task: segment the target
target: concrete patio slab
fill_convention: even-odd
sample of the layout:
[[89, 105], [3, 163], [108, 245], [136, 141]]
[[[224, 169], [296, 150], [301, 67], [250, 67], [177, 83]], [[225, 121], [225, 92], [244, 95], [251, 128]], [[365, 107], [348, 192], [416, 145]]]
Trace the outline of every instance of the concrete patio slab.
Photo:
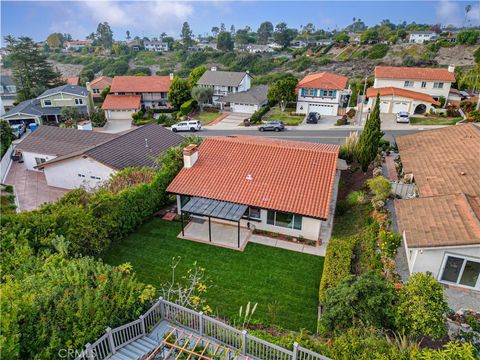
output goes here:
[[131, 119], [124, 119], [120, 120], [109, 120], [103, 128], [95, 128], [95, 131], [109, 133], [120, 133], [132, 129], [131, 120]]

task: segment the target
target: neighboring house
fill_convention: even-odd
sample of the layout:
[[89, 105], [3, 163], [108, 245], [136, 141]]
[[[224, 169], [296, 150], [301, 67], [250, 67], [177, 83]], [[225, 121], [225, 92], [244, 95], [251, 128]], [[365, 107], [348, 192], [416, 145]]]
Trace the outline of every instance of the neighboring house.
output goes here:
[[302, 48], [308, 46], [309, 42], [305, 40], [294, 40], [290, 43], [290, 47], [293, 48]]
[[433, 40], [438, 38], [438, 34], [433, 31], [414, 31], [416, 32], [411, 32], [409, 35], [409, 42], [412, 43], [416, 43], [423, 44], [424, 42]]
[[254, 87], [249, 89], [249, 90], [231, 94], [223, 97], [221, 101], [225, 104], [229, 104], [231, 112], [252, 114], [268, 103], [267, 95], [268, 89], [268, 85], [261, 85]]
[[321, 39], [314, 41], [315, 45], [319, 46], [323, 46], [330, 45], [333, 43], [333, 39], [332, 38], [329, 38], [325, 39]]
[[392, 87], [388, 87], [384, 88], [371, 88], [367, 89], [368, 107], [369, 109], [373, 109], [374, 103], [378, 93], [380, 96], [380, 113], [391, 113], [395, 114], [399, 112], [404, 111], [413, 114], [422, 114], [426, 112], [429, 112], [433, 105], [439, 106], [441, 103], [433, 99], [430, 95], [405, 89]]
[[298, 84], [295, 91], [298, 95], [296, 113], [307, 114], [311, 112], [315, 112], [324, 115], [334, 116], [338, 115], [338, 110], [344, 106], [350, 93], [346, 88], [348, 81], [347, 77], [327, 72], [320, 72], [322, 73], [310, 74], [304, 77]]
[[192, 51], [202, 51], [210, 49], [213, 50], [217, 50], [217, 43], [215, 42], [212, 42], [208, 43], [201, 43], [195, 44], [189, 47], [189, 50]]
[[450, 66], [447, 68], [429, 68], [407, 67], [376, 66], [374, 71], [375, 75], [375, 79], [373, 87], [376, 89], [391, 87], [413, 91], [430, 95], [433, 99], [437, 100], [441, 97], [447, 98], [452, 84], [455, 81], [454, 66]]
[[472, 124], [464, 124], [400, 136], [396, 139], [405, 176], [413, 180], [417, 188], [419, 197], [414, 199], [395, 200], [395, 206], [399, 232], [402, 234], [410, 273], [430, 271], [442, 284], [469, 289], [480, 290], [480, 128]]
[[348, 34], [349, 38], [349, 42], [352, 44], [360, 44], [361, 37], [361, 33], [359, 33], [349, 32]]
[[61, 114], [63, 109], [67, 107], [75, 107], [81, 116], [87, 118], [93, 108], [93, 102], [89, 91], [84, 87], [73, 85], [63, 85], [47, 90], [35, 99], [25, 100], [4, 114], [1, 118], [13, 124], [25, 123], [26, 124], [34, 123], [39, 124], [58, 124], [63, 120]]
[[[319, 144], [270, 139], [251, 136], [218, 136], [206, 138], [200, 146], [191, 145], [184, 149], [184, 167], [167, 188], [167, 192], [177, 195], [177, 203], [179, 214], [192, 207], [188, 202], [202, 202], [213, 207], [223, 206], [223, 211], [216, 215], [217, 221], [238, 224], [240, 235], [240, 227], [265, 231], [313, 240], [318, 244], [329, 240], [340, 174], [337, 165], [339, 149], [338, 145]], [[187, 211], [205, 219], [207, 213], [201, 208]], [[207, 221], [204, 226], [209, 226]]]
[[164, 108], [168, 106], [168, 93], [173, 77], [173, 73], [169, 76], [117, 76], [113, 78], [112, 84], [110, 90], [110, 94], [119, 95], [140, 95], [142, 105], [147, 108]]
[[27, 136], [22, 142], [17, 145], [16, 150], [20, 150], [28, 170], [43, 171], [48, 185], [61, 188], [70, 189], [82, 187], [92, 189], [100, 185], [114, 174], [127, 167], [158, 166], [154, 159], [170, 147], [179, 145], [183, 141], [182, 137], [157, 124], [148, 124], [121, 135], [54, 127], [42, 126]]
[[104, 110], [107, 121], [114, 120], [125, 120], [132, 121], [132, 114], [139, 111], [141, 108], [141, 95], [118, 95], [108, 94], [105, 99], [102, 105], [102, 110]]
[[0, 102], [1, 100], [0, 109], [0, 116], [14, 107], [14, 103], [16, 98], [16, 86], [11, 77], [11, 76], [1, 74], [0, 79]]
[[80, 78], [77, 76], [74, 76], [70, 77], [63, 77], [62, 79], [66, 84], [71, 85], [79, 85]]
[[86, 85], [87, 89], [91, 92], [94, 99], [101, 99], [101, 95], [102, 91], [111, 86], [112, 84], [113, 79], [109, 77], [105, 76], [101, 76], [89, 82], [87, 82]]
[[246, 50], [250, 53], [271, 53], [275, 51], [273, 48], [267, 45], [254, 44], [250, 44], [246, 46]]
[[135, 51], [140, 51], [143, 47], [142, 43], [140, 39], [134, 39], [130, 41], [127, 44], [128, 47]]
[[65, 50], [70, 51], [76, 51], [88, 46], [90, 46], [94, 43], [92, 41], [88, 40], [84, 40], [82, 41], [70, 41], [64, 42], [63, 47], [64, 45]]
[[248, 90], [251, 86], [251, 75], [247, 72], [238, 72], [218, 71], [216, 67], [212, 67], [211, 70], [206, 71], [197, 82], [197, 85], [212, 88], [213, 92], [212, 100], [211, 102], [215, 105], [220, 104], [223, 97], [230, 94]]
[[144, 44], [144, 49], [147, 51], [155, 51], [159, 52], [162, 51], [166, 52], [169, 51], [169, 44], [166, 42], [155, 40], [151, 41], [145, 41]]

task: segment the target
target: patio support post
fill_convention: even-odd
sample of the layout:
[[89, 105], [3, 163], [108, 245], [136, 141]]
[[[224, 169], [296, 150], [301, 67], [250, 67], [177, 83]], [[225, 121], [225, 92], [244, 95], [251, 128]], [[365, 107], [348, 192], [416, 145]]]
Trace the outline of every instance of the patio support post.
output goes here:
[[203, 336], [203, 312], [199, 312], [199, 335], [202, 336]]
[[184, 221], [183, 216], [183, 212], [182, 210], [180, 211], [181, 219], [182, 235], [183, 237], [184, 235]]
[[246, 355], [247, 349], [247, 332], [248, 331], [244, 330], [242, 332], [242, 342], [241, 347], [242, 345], [241, 352], [244, 355]]
[[240, 221], [238, 221], [238, 242], [237, 240], [238, 244], [238, 248], [240, 248]]
[[109, 327], [107, 327], [106, 330], [107, 335], [109, 344], [113, 355], [114, 354], [116, 353], [115, 345], [112, 333], [112, 329]]
[[297, 360], [298, 358], [298, 346], [299, 346], [298, 342], [294, 342], [293, 347], [293, 349], [292, 360]]
[[208, 219], [209, 233], [209, 242], [212, 242], [211, 233], [211, 218], [209, 215]]

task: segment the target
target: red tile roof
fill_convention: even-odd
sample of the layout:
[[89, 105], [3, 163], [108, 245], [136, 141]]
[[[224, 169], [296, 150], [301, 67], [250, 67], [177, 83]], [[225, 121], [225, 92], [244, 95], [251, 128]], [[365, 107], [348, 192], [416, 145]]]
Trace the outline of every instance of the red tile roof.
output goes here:
[[339, 145], [318, 144], [261, 138], [252, 136], [207, 137], [200, 146], [198, 159], [190, 169], [183, 168], [167, 188], [168, 192], [231, 202], [303, 215], [317, 218], [328, 219], [329, 210], [336, 172]]
[[111, 85], [113, 80], [112, 78], [105, 76], [101, 76], [95, 79], [90, 82], [90, 86], [93, 88], [103, 89]]
[[447, 68], [428, 68], [406, 67], [375, 66], [375, 78], [387, 79], [414, 80], [421, 80], [440, 81], [455, 82], [455, 76], [453, 72], [449, 72]]
[[376, 97], [379, 93], [381, 97], [386, 96], [393, 96], [404, 97], [430, 103], [436, 105], [440, 105], [441, 103], [435, 100], [427, 94], [409, 90], [394, 87], [376, 88], [371, 87], [367, 89], [367, 97]]
[[347, 77], [327, 72], [320, 72], [322, 73], [310, 74], [304, 77], [298, 84], [296, 88], [296, 93], [301, 88], [329, 89], [334, 90], [341, 90], [345, 89], [348, 81]]
[[79, 79], [81, 78], [77, 77], [64, 77], [62, 78], [67, 84], [72, 85], [79, 85]]
[[108, 94], [105, 99], [102, 106], [102, 110], [123, 110], [136, 109], [140, 109], [141, 105], [141, 95], [118, 95]]
[[115, 93], [128, 93], [134, 92], [138, 93], [145, 92], [168, 92], [172, 81], [169, 76], [116, 76], [113, 80], [110, 92]]
[[400, 234], [404, 232], [408, 247], [413, 248], [421, 248], [445, 246], [451, 246], [474, 245], [480, 244], [480, 197], [472, 197], [461, 193], [457, 194], [402, 200], [395, 200], [395, 206]]

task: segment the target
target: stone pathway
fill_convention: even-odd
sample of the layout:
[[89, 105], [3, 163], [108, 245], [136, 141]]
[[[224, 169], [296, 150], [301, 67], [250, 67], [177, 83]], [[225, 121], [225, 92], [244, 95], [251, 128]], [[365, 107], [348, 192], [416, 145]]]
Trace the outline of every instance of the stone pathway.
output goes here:
[[299, 252], [324, 257], [327, 245], [327, 243], [323, 243], [319, 246], [312, 246], [306, 245], [299, 243], [289, 242], [291, 241], [280, 240], [272, 238], [254, 234], [249, 238], [249, 242], [255, 243], [267, 246], [275, 247], [297, 252]]

